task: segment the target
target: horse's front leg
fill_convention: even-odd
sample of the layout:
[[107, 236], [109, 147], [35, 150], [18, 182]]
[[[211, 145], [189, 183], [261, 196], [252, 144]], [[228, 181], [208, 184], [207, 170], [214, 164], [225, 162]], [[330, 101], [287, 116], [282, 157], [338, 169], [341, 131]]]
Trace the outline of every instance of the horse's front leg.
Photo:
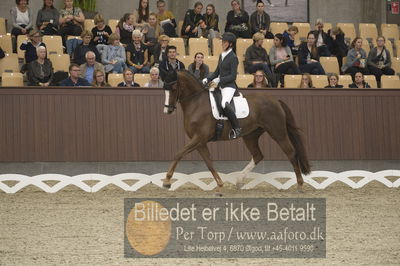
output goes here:
[[182, 158], [186, 154], [191, 152], [197, 148], [200, 143], [199, 139], [196, 135], [190, 140], [191, 141], [187, 144], [175, 155], [174, 160], [171, 164], [171, 165], [167, 173], [166, 178], [163, 183], [163, 187], [168, 188], [172, 187], [171, 186], [171, 179], [178, 163]]

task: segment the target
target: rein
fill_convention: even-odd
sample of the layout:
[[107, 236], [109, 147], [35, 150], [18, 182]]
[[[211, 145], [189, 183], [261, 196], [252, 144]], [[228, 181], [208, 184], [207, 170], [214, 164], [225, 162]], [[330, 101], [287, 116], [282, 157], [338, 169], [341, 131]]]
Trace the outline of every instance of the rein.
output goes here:
[[[176, 94], [175, 101], [175, 105], [163, 105], [168, 108], [173, 108], [175, 111], [177, 103], [179, 102], [181, 103], [195, 97], [199, 95], [205, 91], [207, 91], [207, 89], [203, 87], [203, 89], [199, 91], [185, 97], [181, 99], [179, 99], [181, 94], [181, 91], [178, 87], [177, 89], [178, 93]], [[164, 89], [168, 91], [172, 91], [173, 90], [172, 86], [176, 84], [178, 81], [176, 80], [168, 83], [164, 83]]]

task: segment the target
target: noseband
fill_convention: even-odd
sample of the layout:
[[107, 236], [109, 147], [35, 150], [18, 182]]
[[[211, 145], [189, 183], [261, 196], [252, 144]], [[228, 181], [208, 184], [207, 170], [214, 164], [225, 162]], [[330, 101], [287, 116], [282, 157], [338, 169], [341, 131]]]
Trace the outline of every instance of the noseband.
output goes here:
[[[164, 90], [170, 91], [175, 90], [171, 87], [177, 83], [177, 80], [174, 81], [166, 83], [164, 83]], [[177, 101], [178, 103], [179, 93], [180, 92], [178, 89], [178, 93], [176, 95], [175, 102], [174, 100], [175, 104], [173, 105], [163, 105], [168, 108], [172, 108], [174, 110], [176, 109]]]

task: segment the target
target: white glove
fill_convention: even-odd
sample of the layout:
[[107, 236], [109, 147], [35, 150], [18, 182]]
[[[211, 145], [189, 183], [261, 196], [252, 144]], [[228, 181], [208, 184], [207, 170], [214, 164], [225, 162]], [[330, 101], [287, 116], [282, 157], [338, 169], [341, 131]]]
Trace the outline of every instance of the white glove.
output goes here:
[[206, 78], [205, 77], [202, 81], [202, 84], [205, 85], [208, 83], [208, 79]]
[[218, 85], [220, 81], [220, 77], [219, 79], [218, 77], [214, 79], [211, 81]]

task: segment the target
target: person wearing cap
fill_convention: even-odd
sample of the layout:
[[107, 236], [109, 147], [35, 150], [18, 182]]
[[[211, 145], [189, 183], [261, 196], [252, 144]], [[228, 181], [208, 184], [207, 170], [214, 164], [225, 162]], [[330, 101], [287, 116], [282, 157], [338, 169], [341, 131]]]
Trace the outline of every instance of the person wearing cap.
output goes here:
[[269, 82], [273, 87], [276, 86], [275, 82], [275, 78], [270, 69], [269, 64], [269, 58], [268, 54], [266, 50], [262, 45], [264, 40], [264, 33], [258, 32], [253, 35], [253, 45], [249, 46], [246, 50], [245, 55], [245, 72], [252, 74], [259, 70], [263, 70]]
[[240, 137], [241, 133], [241, 129], [233, 107], [230, 103], [235, 93], [238, 89], [235, 81], [236, 81], [238, 66], [239, 62], [237, 56], [233, 50], [236, 43], [236, 36], [230, 32], [225, 32], [222, 37], [222, 49], [223, 51], [219, 57], [218, 65], [213, 73], [207, 78], [203, 79], [203, 84], [205, 85], [211, 81], [216, 85], [220, 84], [219, 85], [221, 90], [222, 98], [221, 104], [224, 111], [224, 113], [231, 123], [232, 129], [229, 135], [230, 139], [234, 139]]

